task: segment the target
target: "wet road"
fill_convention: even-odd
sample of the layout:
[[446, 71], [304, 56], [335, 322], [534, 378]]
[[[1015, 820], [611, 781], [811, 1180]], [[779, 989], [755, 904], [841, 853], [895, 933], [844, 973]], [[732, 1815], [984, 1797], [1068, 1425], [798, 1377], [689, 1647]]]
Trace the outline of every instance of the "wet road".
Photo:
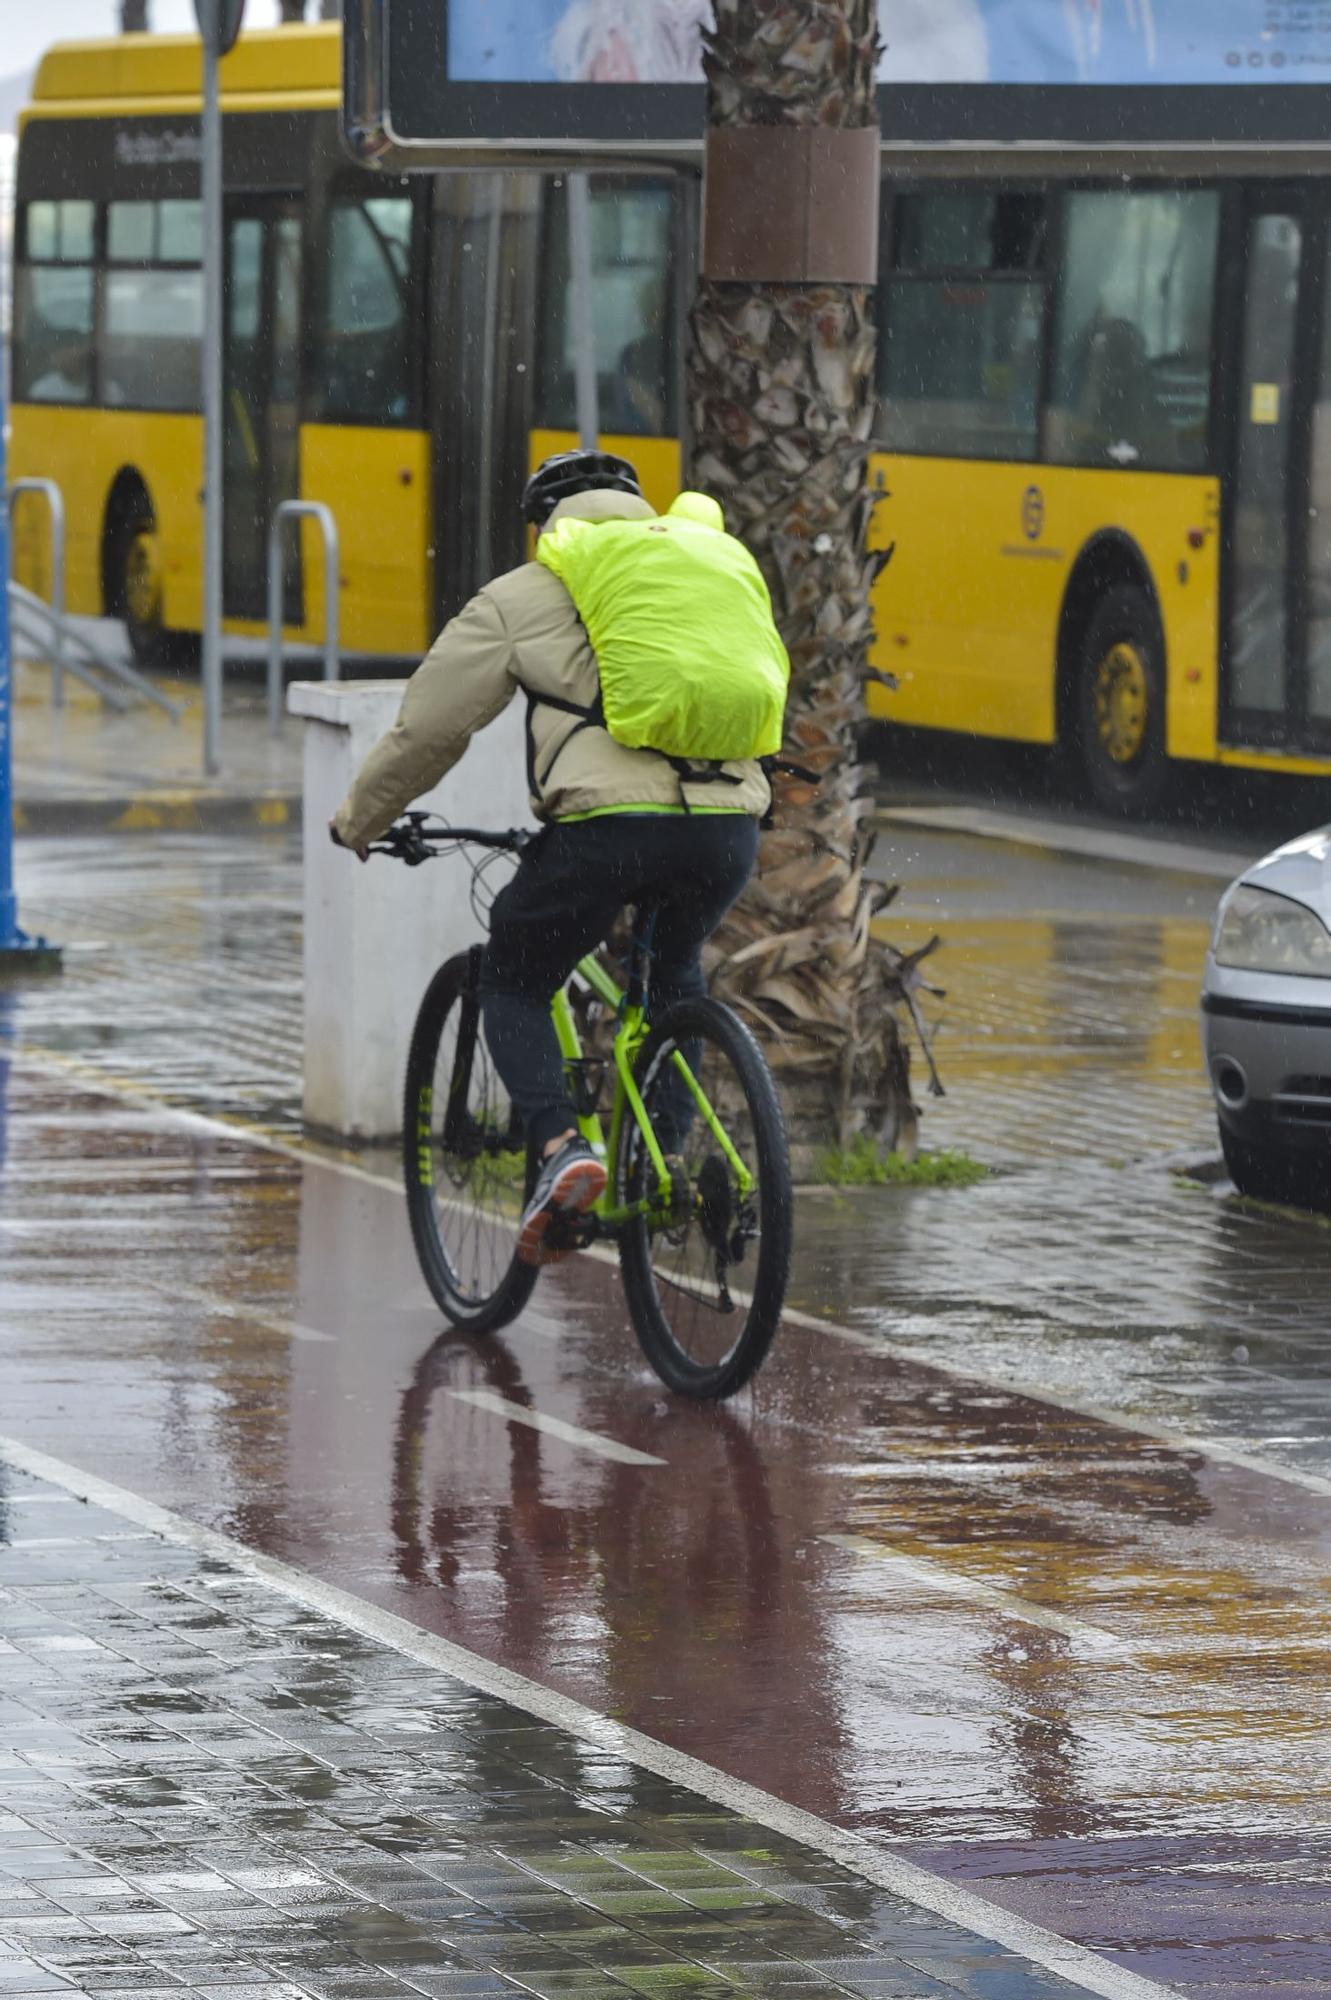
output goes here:
[[[971, 1108], [971, 1148], [1008, 1168], [975, 1190], [814, 1197], [803, 1204], [794, 1317], [751, 1398], [718, 1413], [671, 1402], [630, 1348], [612, 1272], [591, 1261], [546, 1277], [518, 1327], [485, 1345], [445, 1338], [418, 1281], [397, 1190], [368, 1171], [226, 1139], [127, 1097], [175, 1045], [167, 1086], [179, 1100], [237, 1109], [236, 1075], [282, 1126], [280, 1011], [239, 940], [289, 934], [290, 899], [247, 849], [219, 871], [233, 897], [172, 924], [143, 890], [115, 904], [142, 921], [131, 952], [89, 958], [62, 990], [11, 1009], [9, 1032], [30, 1050], [8, 1074], [0, 1228], [0, 1307], [7, 1381], [2, 1429], [290, 1561], [808, 1809], [907, 1851], [1056, 1930], [1209, 2000], [1327, 1991], [1331, 1977], [1325, 1882], [1331, 1845], [1327, 1769], [1331, 1442], [1322, 1340], [1331, 1232], [1177, 1183], [1161, 1160], [1206, 1137], [1205, 1097], [1183, 1059], [1183, 967], [1174, 1023], [1134, 1026], [1170, 956], [1107, 954], [1099, 998], [1048, 1059], [1044, 1124], [1002, 1114], [1041, 1040], [1032, 1010], [1053, 980], [1076, 992], [1079, 944], [1063, 931], [1062, 901], [1088, 895], [1073, 877], [996, 881], [967, 843], [935, 844], [911, 875], [902, 920], [988, 923], [999, 969], [1025, 949], [1002, 925], [1047, 924], [1026, 988], [1011, 978], [1011, 1045], [985, 1070], [983, 1020], [1002, 995], [946, 966], [957, 1023], [940, 1121]], [[1206, 925], [1198, 883], [1123, 872], [1097, 896], [1100, 926]], [[1124, 1130], [1068, 1148], [1060, 1113], [1090, 1093], [1118, 1107]], [[1124, 1078], [1159, 1106], [1128, 1152]], [[228, 1069], [225, 1010], [243, 995], [245, 1034]], [[200, 858], [168, 848], [163, 902]], [[49, 878], [95, 911], [61, 855]], [[171, 969], [152, 989], [152, 924]]]

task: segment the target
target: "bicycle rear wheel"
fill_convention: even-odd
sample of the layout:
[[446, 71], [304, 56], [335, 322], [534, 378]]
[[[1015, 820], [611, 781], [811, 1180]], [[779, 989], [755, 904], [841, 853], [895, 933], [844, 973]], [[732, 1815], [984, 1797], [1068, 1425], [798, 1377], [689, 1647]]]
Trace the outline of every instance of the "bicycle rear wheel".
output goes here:
[[[669, 1214], [636, 1220], [621, 1234], [621, 1264], [629, 1313], [648, 1361], [669, 1388], [698, 1399], [723, 1399], [739, 1390], [760, 1366], [778, 1326], [788, 1280], [792, 1229], [791, 1175], [784, 1123], [770, 1072], [753, 1036], [731, 1010], [710, 998], [679, 1003], [652, 1028], [637, 1061], [636, 1080], [659, 1144], [673, 1166], [674, 1198]], [[621, 1130], [615, 1181], [622, 1202], [636, 1202], [651, 1188], [653, 1173], [638, 1123], [628, 1116]], [[681, 1057], [723, 1129], [728, 1149], [697, 1102], [676, 1060]], [[747, 1171], [752, 1186], [745, 1186], [732, 1153]]]
[[532, 1179], [528, 1152], [519, 1123], [493, 1067], [480, 1025], [478, 990], [479, 952], [472, 951], [450, 959], [435, 976], [419, 1009], [408, 1058], [403, 1115], [404, 1173], [412, 1234], [425, 1282], [444, 1313], [454, 1324], [473, 1332], [489, 1332], [511, 1321], [529, 1300], [538, 1272], [516, 1260], [516, 1247], [522, 1208]]

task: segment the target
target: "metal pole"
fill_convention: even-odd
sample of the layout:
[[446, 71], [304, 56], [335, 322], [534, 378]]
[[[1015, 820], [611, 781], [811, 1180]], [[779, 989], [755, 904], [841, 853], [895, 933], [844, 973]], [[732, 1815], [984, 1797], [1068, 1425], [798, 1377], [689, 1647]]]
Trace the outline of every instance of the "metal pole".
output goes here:
[[312, 519], [320, 528], [324, 553], [325, 626], [323, 680], [335, 682], [340, 679], [340, 540], [335, 516], [325, 502], [290, 500], [281, 502], [274, 511], [269, 528], [267, 556], [267, 623], [268, 627], [267, 688], [269, 732], [275, 738], [281, 735], [283, 719], [283, 651], [284, 576], [281, 555], [283, 529], [286, 523]]
[[220, 736], [223, 663], [221, 645], [223, 538], [223, 384], [222, 379], [223, 291], [222, 139], [218, 73], [219, 59], [210, 36], [204, 34], [202, 160], [204, 305], [203, 372], [204, 458], [203, 523], [203, 744], [205, 773], [214, 775], [220, 770]]
[[335, 519], [328, 507], [321, 507], [319, 516], [323, 530], [325, 562], [325, 615], [324, 680], [335, 682], [340, 678], [340, 543]]
[[66, 569], [66, 517], [61, 489], [54, 480], [36, 477], [27, 477], [14, 481], [10, 489], [11, 521], [14, 501], [25, 492], [40, 495], [46, 499], [50, 518], [52, 577], [50, 608], [53, 614], [52, 623], [51, 662], [52, 676], [51, 686], [53, 707], [62, 707], [64, 700]]
[[0, 375], [0, 579], [4, 579], [0, 592], [0, 954], [21, 947], [25, 939], [18, 928], [12, 864], [13, 820], [11, 736], [11, 676], [10, 671], [8, 499], [4, 492], [3, 473], [6, 419], [3, 379]]
[[12, 704], [9, 609], [9, 500], [5, 490], [5, 441], [6, 419], [4, 378], [0, 375], [0, 970], [22, 965], [59, 967], [59, 954], [42, 939], [29, 937], [19, 927], [13, 877]]
[[64, 706], [64, 670], [66, 591], [66, 525], [63, 497], [58, 486], [50, 481], [47, 486], [47, 497], [51, 518], [52, 562], [52, 607], [56, 617], [52, 663], [52, 704], [58, 708]]
[[581, 446], [595, 450], [599, 441], [599, 393], [593, 303], [593, 274], [589, 175], [577, 170], [567, 176], [569, 255], [577, 424]]
[[280, 505], [275, 511], [269, 528], [267, 562], [267, 610], [268, 632], [267, 687], [269, 735], [277, 739], [282, 734], [283, 656], [282, 616], [283, 578], [281, 562], [281, 536], [283, 511]]

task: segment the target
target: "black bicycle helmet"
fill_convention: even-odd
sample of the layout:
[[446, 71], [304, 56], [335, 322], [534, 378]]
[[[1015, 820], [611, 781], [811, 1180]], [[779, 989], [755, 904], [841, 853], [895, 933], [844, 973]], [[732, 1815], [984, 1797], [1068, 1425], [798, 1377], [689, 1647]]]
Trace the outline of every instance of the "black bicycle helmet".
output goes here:
[[543, 527], [559, 502], [571, 496], [594, 489], [610, 489], [643, 497], [638, 474], [632, 463], [615, 455], [584, 448], [551, 455], [533, 472], [524, 489], [522, 504], [524, 520], [537, 527]]

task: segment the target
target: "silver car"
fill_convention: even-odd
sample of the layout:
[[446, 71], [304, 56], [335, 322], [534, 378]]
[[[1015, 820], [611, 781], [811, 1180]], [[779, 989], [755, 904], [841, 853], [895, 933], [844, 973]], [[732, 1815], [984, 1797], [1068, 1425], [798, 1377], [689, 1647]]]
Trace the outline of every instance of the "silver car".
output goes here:
[[1331, 1206], [1331, 827], [1321, 828], [1269, 854], [1232, 884], [1221, 901], [1206, 961], [1202, 995], [1203, 1041], [1225, 1159], [1234, 1185], [1245, 1194], [1322, 1208]]

